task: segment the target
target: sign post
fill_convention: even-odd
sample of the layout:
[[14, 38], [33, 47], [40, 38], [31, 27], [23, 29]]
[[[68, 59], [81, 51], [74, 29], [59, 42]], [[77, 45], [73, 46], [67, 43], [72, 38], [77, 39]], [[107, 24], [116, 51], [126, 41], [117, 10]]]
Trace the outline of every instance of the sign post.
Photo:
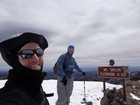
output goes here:
[[[125, 85], [125, 79], [128, 78], [129, 78], [128, 66], [101, 66], [103, 67], [98, 67], [98, 75], [100, 78], [104, 78], [104, 83], [105, 81], [105, 78], [122, 78], [123, 80], [123, 89], [124, 99], [126, 102], [126, 98]], [[105, 88], [105, 83], [104, 84], [104, 90]]]

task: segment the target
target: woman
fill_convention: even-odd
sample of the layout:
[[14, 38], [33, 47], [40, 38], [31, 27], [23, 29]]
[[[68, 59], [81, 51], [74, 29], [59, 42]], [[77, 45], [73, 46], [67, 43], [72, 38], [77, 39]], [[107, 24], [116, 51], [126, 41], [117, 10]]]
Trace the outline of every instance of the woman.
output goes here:
[[46, 73], [42, 71], [43, 65], [43, 58], [44, 50], [48, 47], [48, 43], [44, 36], [34, 33], [27, 32], [20, 35], [4, 41], [0, 43], [0, 50], [2, 57], [6, 62], [6, 63], [12, 67], [12, 68], [9, 72], [8, 76], [7, 81], [2, 89], [0, 89], [0, 105], [49, 105], [49, 103], [46, 97], [44, 96], [46, 95], [41, 86], [43, 79], [46, 75]]

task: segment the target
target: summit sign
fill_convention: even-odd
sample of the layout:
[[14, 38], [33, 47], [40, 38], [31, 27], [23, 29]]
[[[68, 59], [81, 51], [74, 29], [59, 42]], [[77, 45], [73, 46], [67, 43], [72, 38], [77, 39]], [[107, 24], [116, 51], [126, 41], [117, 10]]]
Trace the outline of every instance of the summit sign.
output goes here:
[[101, 67], [98, 67], [98, 76], [104, 78], [129, 78], [128, 66], [105, 66]]

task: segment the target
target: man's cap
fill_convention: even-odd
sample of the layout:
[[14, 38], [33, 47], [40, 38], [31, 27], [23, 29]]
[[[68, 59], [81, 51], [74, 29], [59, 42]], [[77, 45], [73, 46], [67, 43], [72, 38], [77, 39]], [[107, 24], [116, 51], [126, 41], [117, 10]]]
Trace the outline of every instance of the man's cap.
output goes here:
[[69, 45], [68, 48], [68, 49], [73, 48], [74, 50], [74, 46], [73, 45]]
[[21, 48], [22, 47], [26, 44], [31, 42], [35, 42], [35, 43], [39, 44], [40, 47], [44, 50], [48, 47], [48, 43], [44, 36], [42, 35], [30, 32], [27, 32], [23, 33], [20, 35], [13, 37], [2, 42], [0, 42], [0, 51], [3, 58], [10, 66], [12, 65], [12, 61], [14, 61], [14, 59], [11, 59], [16, 57], [18, 52]]

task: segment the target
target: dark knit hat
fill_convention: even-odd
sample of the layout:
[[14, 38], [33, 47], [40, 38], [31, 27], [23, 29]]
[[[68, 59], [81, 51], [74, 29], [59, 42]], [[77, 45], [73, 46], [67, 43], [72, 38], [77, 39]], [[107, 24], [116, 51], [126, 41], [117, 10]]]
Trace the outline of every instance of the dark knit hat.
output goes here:
[[68, 49], [73, 48], [74, 50], [74, 46], [73, 45], [69, 45], [68, 48]]
[[38, 43], [40, 47], [44, 50], [48, 47], [48, 43], [44, 36], [42, 35], [41, 35], [34, 33], [28, 32], [26, 32], [20, 35], [6, 40], [0, 43], [0, 51], [3, 59], [4, 59], [6, 63], [13, 67], [18, 65], [17, 64], [18, 62], [17, 63], [18, 58], [17, 55], [18, 51], [22, 48], [21, 47], [28, 43], [33, 42]]

